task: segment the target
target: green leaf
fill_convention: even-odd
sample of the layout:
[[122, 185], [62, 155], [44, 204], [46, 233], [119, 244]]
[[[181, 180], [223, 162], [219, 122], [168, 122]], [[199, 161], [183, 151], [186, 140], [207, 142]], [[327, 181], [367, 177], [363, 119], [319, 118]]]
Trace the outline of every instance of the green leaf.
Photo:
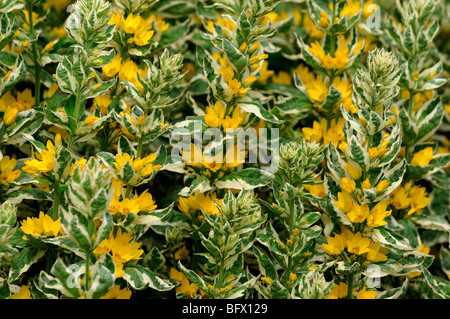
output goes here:
[[24, 273], [45, 254], [45, 250], [40, 250], [36, 248], [25, 248], [20, 251], [18, 256], [13, 260], [11, 267], [9, 271], [8, 280], [11, 283], [18, 279], [19, 276]]
[[138, 290], [142, 290], [148, 288], [154, 289], [160, 291], [166, 291], [170, 290], [175, 287], [172, 283], [167, 280], [161, 278], [155, 273], [151, 270], [147, 268], [137, 265], [130, 265], [123, 268], [124, 273], [122, 278], [128, 282], [132, 288]]
[[267, 110], [260, 104], [255, 102], [239, 102], [239, 107], [244, 111], [248, 113], [254, 114], [257, 117], [268, 122], [270, 122], [276, 124], [281, 124], [281, 122], [277, 117]]
[[234, 68], [238, 75], [247, 64], [247, 60], [243, 53], [237, 48], [234, 46], [232, 42], [225, 38], [223, 39], [222, 40], [222, 46], [224, 51], [227, 55], [227, 57], [230, 62], [231, 66], [235, 66], [233, 68], [233, 70]]
[[249, 190], [264, 186], [272, 181], [272, 177], [267, 173], [265, 173], [259, 169], [255, 168], [247, 168], [242, 170], [230, 173], [221, 178], [215, 183], [218, 188], [232, 188], [242, 190], [242, 189]]

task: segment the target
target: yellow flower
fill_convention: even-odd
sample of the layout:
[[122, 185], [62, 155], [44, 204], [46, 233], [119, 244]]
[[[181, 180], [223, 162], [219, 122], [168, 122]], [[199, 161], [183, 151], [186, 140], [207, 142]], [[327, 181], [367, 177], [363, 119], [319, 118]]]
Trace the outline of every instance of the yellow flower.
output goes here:
[[[308, 12], [303, 13], [303, 27], [307, 32], [308, 32], [310, 37], [313, 38], [320, 39], [324, 37], [325, 33], [317, 28], [314, 22], [311, 18]], [[294, 10], [294, 15], [298, 21], [296, 24], [300, 25], [301, 18], [300, 15], [302, 15], [302, 14], [297, 8], [295, 9]]]
[[371, 209], [370, 214], [367, 218], [367, 225], [371, 227], [377, 227], [382, 226], [388, 224], [386, 223], [388, 222], [384, 221], [384, 218], [390, 215], [392, 211], [393, 210], [386, 210], [387, 206], [392, 202], [389, 200], [386, 200], [379, 202]]
[[189, 250], [187, 250], [186, 246], [183, 246], [183, 247], [176, 251], [174, 255], [175, 260], [179, 260], [188, 258], [190, 253]]
[[37, 237], [42, 236], [54, 236], [56, 237], [64, 234], [59, 219], [55, 221], [48, 215], [41, 211], [39, 214], [39, 218], [33, 217], [29, 217], [25, 220], [21, 221], [21, 230], [26, 234], [37, 236]]
[[335, 68], [340, 69], [344, 68], [349, 60], [348, 56], [349, 52], [349, 48], [344, 45], [339, 45], [333, 57], [328, 53], [326, 55], [318, 40], [310, 44], [309, 52], [319, 60], [319, 61], [325, 68], [330, 70]]
[[367, 292], [366, 287], [365, 287], [357, 293], [356, 299], [375, 299], [377, 294], [377, 292], [376, 290], [372, 290], [368, 291]]
[[134, 43], [139, 46], [144, 46], [150, 43], [150, 39], [152, 38], [154, 34], [154, 30], [149, 30], [148, 25], [142, 24], [136, 29], [136, 31], [133, 38]]
[[325, 12], [320, 12], [321, 19], [320, 17], [319, 23], [322, 27], [326, 27], [328, 24], [328, 14]]
[[98, 117], [94, 115], [96, 114], [93, 114], [91, 115], [86, 118], [84, 123], [89, 126], [92, 126], [96, 120], [101, 119]]
[[222, 122], [222, 126], [225, 130], [230, 129], [235, 129], [246, 119], [247, 115], [246, 111], [241, 111], [241, 108], [238, 106], [236, 106], [233, 111], [231, 117], [228, 115], [224, 118]]
[[326, 253], [330, 255], [338, 255], [343, 251], [346, 246], [346, 242], [344, 236], [337, 234], [336, 233], [334, 237], [327, 236], [327, 243], [321, 245], [324, 247]]
[[371, 184], [369, 180], [369, 178], [366, 178], [362, 183], [361, 185], [362, 189], [367, 189], [371, 188]]
[[116, 9], [115, 13], [112, 14], [110, 19], [108, 23], [109, 24], [115, 24], [116, 29], [119, 29], [121, 24], [122, 17], [118, 9]]
[[16, 119], [19, 112], [19, 110], [15, 107], [8, 106], [3, 116], [3, 118], [5, 125], [11, 125]]
[[377, 193], [381, 193], [386, 190], [386, 189], [389, 185], [390, 183], [386, 180], [381, 180], [378, 184], [376, 188]]
[[362, 171], [360, 169], [354, 168], [349, 162], [345, 163], [345, 169], [350, 176], [351, 176], [353, 180], [359, 180], [357, 179], [361, 178]]
[[268, 54], [261, 54], [263, 55], [254, 56], [250, 58], [249, 63], [251, 65], [256, 63], [260, 63], [259, 62], [264, 60], [268, 58]]
[[353, 205], [353, 201], [351, 196], [349, 193], [345, 192], [338, 192], [338, 200], [336, 201], [334, 201], [334, 203], [338, 209], [342, 211], [343, 213], [347, 213], [351, 211]]
[[[271, 77], [274, 73], [274, 71], [272, 70], [268, 70], [268, 63], [266, 59], [259, 70], [259, 74], [258, 82], [263, 83], [263, 84], [266, 83], [267, 79]], [[251, 50], [252, 46], [250, 49]]]
[[272, 78], [272, 82], [278, 84], [292, 85], [292, 82], [290, 74], [284, 71], [280, 71], [277, 75]]
[[338, 69], [340, 69], [344, 68], [349, 60], [348, 56], [349, 52], [349, 48], [346, 46], [339, 45], [335, 53], [334, 63], [334, 67]]
[[216, 193], [204, 194], [197, 191], [194, 194], [187, 198], [183, 197], [179, 197], [179, 203], [178, 207], [181, 212], [187, 215], [192, 215], [196, 214], [200, 211], [210, 216], [211, 215], [218, 214], [220, 213], [219, 209], [216, 205], [222, 206], [223, 199], [216, 199]]
[[[340, 284], [334, 284], [334, 285], [331, 292], [329, 296], [326, 297], [326, 299], [340, 299], [346, 297], [348, 292], [348, 286], [346, 283], [342, 282], [338, 283]], [[353, 291], [355, 290], [354, 288]]]
[[114, 163], [117, 171], [119, 172], [125, 164], [126, 162], [130, 163], [136, 173], [140, 173], [142, 177], [148, 176], [155, 170], [159, 169], [162, 166], [160, 165], [153, 166], [152, 163], [157, 159], [157, 155], [153, 153], [142, 159], [134, 159], [134, 155], [130, 157], [129, 153], [124, 153], [121, 155], [116, 153], [116, 160]]
[[32, 299], [31, 297], [31, 293], [28, 287], [24, 285], [22, 285], [19, 291], [19, 293], [11, 295], [10, 298], [11, 299]]
[[194, 297], [198, 290], [198, 286], [193, 283], [190, 283], [188, 279], [183, 273], [178, 271], [174, 268], [171, 268], [169, 274], [169, 278], [173, 279], [181, 283], [182, 285], [175, 288], [176, 293], [183, 293], [190, 296], [190, 297]]
[[112, 215], [119, 214], [127, 215], [128, 214], [137, 214], [142, 211], [151, 211], [157, 208], [153, 199], [152, 195], [146, 190], [138, 196], [136, 192], [132, 199], [124, 198], [120, 199], [126, 191], [126, 188], [121, 187], [120, 183], [117, 179], [113, 179], [112, 184], [114, 190], [114, 194], [109, 206], [109, 210]]
[[116, 75], [120, 70], [122, 59], [120, 55], [121, 54], [116, 54], [116, 55], [112, 61], [108, 64], [107, 65], [102, 67], [103, 74], [108, 78], [110, 78]]
[[214, 104], [213, 108], [209, 107], [206, 108], [206, 113], [204, 117], [206, 124], [210, 127], [219, 127], [222, 123], [223, 119], [225, 115], [225, 108], [220, 100], [219, 100]]
[[248, 153], [248, 152], [243, 149], [240, 144], [235, 144], [233, 147], [228, 150], [227, 151], [224, 158], [224, 162], [222, 168], [223, 169], [225, 170], [230, 168], [234, 168], [238, 167], [243, 164]]
[[380, 242], [374, 242], [372, 240], [369, 246], [369, 250], [366, 256], [366, 259], [371, 262], [379, 262], [386, 261], [387, 259], [387, 255], [388, 251], [386, 248], [382, 247], [381, 246]]
[[121, 26], [124, 31], [129, 34], [132, 34], [136, 32], [136, 31], [140, 26], [140, 25], [144, 23], [144, 19], [141, 16], [137, 15], [133, 15], [133, 13], [130, 13], [126, 19], [122, 18], [121, 22]]
[[20, 176], [21, 172], [20, 170], [14, 170], [17, 164], [17, 160], [15, 158], [11, 158], [8, 156], [4, 156], [0, 161], [0, 181], [3, 185], [8, 186], [9, 183], [13, 182]]
[[47, 142], [47, 150], [43, 149], [41, 150], [40, 154], [35, 154], [35, 158], [28, 160], [23, 161], [25, 165], [22, 169], [28, 174], [45, 173], [51, 171], [54, 167], [56, 162], [55, 158], [56, 152], [57, 147], [61, 145], [61, 138], [59, 134], [56, 134], [55, 139], [55, 147], [49, 139]]
[[424, 208], [431, 202], [431, 198], [427, 197], [426, 189], [423, 187], [415, 186], [414, 185], [409, 192], [409, 197], [411, 198], [410, 207], [411, 207], [409, 211], [407, 212], [407, 216], [420, 211]]
[[403, 209], [409, 207], [410, 204], [412, 199], [408, 198], [408, 194], [404, 187], [400, 186], [394, 190], [391, 194], [392, 204], [397, 210]]
[[105, 295], [100, 298], [101, 299], [130, 299], [131, 297], [132, 292], [126, 287], [122, 289], [121, 290], [119, 285], [116, 285], [108, 291]]
[[108, 114], [109, 111], [108, 108], [111, 102], [111, 98], [109, 93], [105, 93], [105, 94], [95, 97], [93, 103], [94, 101], [94, 107], [98, 107], [100, 108], [100, 112], [103, 116], [104, 115]]
[[344, 118], [340, 118], [336, 121], [332, 121], [329, 129], [326, 118], [322, 118], [320, 123], [313, 121], [313, 128], [302, 128], [303, 135], [306, 140], [319, 142], [323, 140], [323, 146], [327, 145], [331, 142], [337, 147], [340, 141], [346, 140], [342, 129], [345, 122]]
[[49, 35], [53, 38], [63, 39], [66, 36], [67, 32], [64, 27], [59, 27], [55, 26], [49, 31]]
[[138, 197], [136, 193], [135, 192], [135, 196], [132, 200], [136, 202], [139, 208], [139, 212], [146, 211], [152, 211], [156, 209], [158, 205], [155, 205], [155, 200], [154, 202], [152, 195], [147, 191], [149, 190], [145, 190], [144, 192], [139, 195]]
[[138, 81], [137, 73], [143, 78], [145, 77], [146, 71], [147, 70], [141, 69], [131, 60], [127, 60], [126, 62], [120, 65], [119, 76], [120, 81], [125, 81], [133, 83], [140, 92], [142, 92], [143, 88], [142, 84]]
[[74, 172], [76, 167], [79, 165], [80, 171], [82, 172], [84, 167], [88, 160], [82, 157], [81, 158], [75, 161], [74, 164], [71, 165], [70, 174], [71, 175], [73, 175]]
[[423, 166], [427, 166], [431, 160], [436, 158], [433, 154], [433, 148], [431, 147], [427, 147], [414, 154], [413, 159], [412, 157], [411, 165]]
[[323, 61], [325, 54], [324, 50], [320, 44], [319, 41], [314, 41], [316, 42], [311, 43], [309, 50], [312, 55], [316, 57], [319, 61]]
[[349, 193], [353, 193], [356, 187], [356, 183], [351, 179], [349, 179], [345, 177], [344, 176], [341, 180], [341, 186], [342, 190], [343, 190]]
[[127, 262], [141, 259], [144, 252], [141, 248], [141, 243], [135, 242], [131, 242], [133, 238], [126, 232], [122, 233], [122, 229], [118, 228], [116, 236], [115, 237], [113, 231], [110, 232], [108, 239], [104, 239], [97, 247], [94, 251], [94, 254], [101, 255], [106, 253], [110, 253], [115, 263], [116, 267], [116, 274], [117, 278], [123, 277], [123, 265]]
[[264, 276], [260, 278], [261, 280], [262, 281], [269, 285], [272, 283], [272, 279], [268, 277], [264, 277]]
[[348, 233], [351, 235], [347, 238], [347, 249], [349, 253], [352, 253], [357, 255], [361, 255], [370, 251], [370, 244], [373, 242], [368, 238], [362, 237], [361, 233], [359, 231], [355, 234]]
[[338, 101], [337, 105], [341, 105], [341, 103], [342, 103], [346, 111], [350, 111], [352, 113], [357, 113], [357, 109], [354, 105], [352, 101], [353, 87], [353, 85], [350, 79], [346, 80], [343, 78], [336, 77], [333, 81], [332, 85], [337, 89], [339, 90], [342, 95], [342, 97], [340, 101]]
[[[310, 185], [304, 184], [303, 187], [311, 194], [318, 197], [322, 198], [326, 197], [326, 195], [324, 183], [320, 183], [322, 184], [318, 184]], [[320, 181], [320, 178], [316, 180], [316, 181]]]
[[360, 205], [356, 203], [352, 203], [352, 208], [350, 211], [347, 215], [347, 216], [351, 222], [356, 223], [360, 223], [364, 222], [367, 218], [369, 216], [370, 212], [369, 208], [367, 204]]

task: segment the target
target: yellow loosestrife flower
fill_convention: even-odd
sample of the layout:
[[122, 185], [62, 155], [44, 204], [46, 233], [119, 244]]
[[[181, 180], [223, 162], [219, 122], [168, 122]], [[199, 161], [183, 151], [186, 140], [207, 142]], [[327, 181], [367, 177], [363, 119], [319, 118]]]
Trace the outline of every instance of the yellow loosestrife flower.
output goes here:
[[206, 214], [210, 216], [211, 215], [220, 214], [219, 208], [216, 205], [222, 206], [223, 199], [217, 199], [215, 193], [211, 193], [207, 194], [197, 191], [189, 197], [180, 197], [178, 207], [182, 213], [188, 215], [192, 215], [196, 214], [201, 211]]
[[57, 147], [61, 146], [61, 137], [58, 133], [55, 138], [55, 146], [49, 139], [47, 142], [47, 150], [43, 149], [39, 154], [35, 154], [33, 159], [24, 161], [25, 167], [24, 165], [23, 170], [28, 174], [46, 173], [50, 171], [54, 168], [56, 162], [55, 158]]
[[48, 215], [41, 211], [38, 218], [34, 217], [29, 217], [25, 220], [21, 221], [21, 229], [24, 233], [39, 237], [40, 236], [53, 236], [57, 237], [63, 235], [64, 233], [61, 226], [59, 219], [55, 221]]
[[17, 160], [15, 158], [11, 158], [8, 156], [4, 156], [0, 161], [0, 181], [2, 185], [8, 186], [8, 184], [13, 182], [20, 176], [21, 172], [20, 170], [14, 170], [17, 164]]
[[174, 268], [171, 268], [169, 274], [169, 278], [173, 279], [181, 283], [181, 286], [177, 286], [175, 289], [176, 293], [183, 293], [193, 298], [199, 289], [194, 283], [190, 283], [188, 279], [183, 273], [179, 271]]
[[356, 223], [361, 223], [365, 221], [368, 217], [370, 213], [370, 212], [369, 208], [367, 204], [360, 205], [356, 203], [353, 203], [352, 208], [348, 214], [347, 215], [351, 222]]
[[343, 190], [349, 193], [353, 193], [355, 191], [356, 185], [355, 181], [354, 181], [351, 179], [344, 177], [341, 180], [341, 186], [342, 190]]
[[133, 238], [126, 232], [121, 233], [123, 229], [119, 228], [116, 235], [111, 231], [108, 239], [104, 239], [97, 247], [94, 251], [94, 254], [101, 255], [106, 253], [110, 253], [115, 263], [116, 267], [116, 274], [117, 278], [121, 278], [123, 275], [123, 268], [124, 264], [130, 261], [137, 260], [141, 259], [144, 252], [141, 248], [141, 243], [136, 242], [132, 242]]
[[103, 73], [106, 78], [110, 78], [114, 76], [119, 73], [121, 65], [122, 59], [120, 55], [121, 54], [117, 54], [111, 62], [105, 66], [102, 67], [102, 69]]
[[431, 147], [427, 147], [423, 149], [414, 154], [414, 155], [411, 161], [411, 165], [423, 166], [427, 166], [431, 160], [436, 158], [433, 154], [433, 148]]
[[100, 298], [101, 299], [130, 299], [131, 297], [132, 292], [126, 287], [122, 289], [121, 290], [119, 285], [116, 285], [108, 291], [105, 295]]
[[18, 293], [10, 296], [10, 299], [32, 299], [31, 297], [31, 293], [28, 287], [24, 285], [22, 285]]
[[14, 107], [8, 106], [3, 116], [3, 118], [5, 125], [11, 125], [16, 119], [19, 112], [18, 108]]

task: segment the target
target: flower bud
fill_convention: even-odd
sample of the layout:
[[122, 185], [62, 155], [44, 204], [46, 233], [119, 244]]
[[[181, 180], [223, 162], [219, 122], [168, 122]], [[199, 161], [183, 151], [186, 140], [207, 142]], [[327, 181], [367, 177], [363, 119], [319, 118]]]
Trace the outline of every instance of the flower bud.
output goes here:
[[17, 219], [16, 213], [17, 209], [18, 208], [14, 205], [8, 202], [4, 202], [0, 207], [0, 225], [3, 224], [10, 225], [8, 226], [14, 227], [16, 223]]
[[327, 282], [324, 277], [322, 273], [318, 271], [311, 271], [302, 276], [298, 283], [294, 289], [293, 294], [293, 298], [298, 299], [323, 299], [329, 295], [330, 295], [333, 286], [333, 282]]

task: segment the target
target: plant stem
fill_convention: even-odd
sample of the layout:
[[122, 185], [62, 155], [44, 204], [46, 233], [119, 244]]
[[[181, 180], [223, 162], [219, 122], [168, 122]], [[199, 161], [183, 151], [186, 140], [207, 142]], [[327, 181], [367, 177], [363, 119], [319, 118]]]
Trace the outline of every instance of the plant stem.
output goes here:
[[[295, 212], [294, 208], [295, 206], [295, 200], [290, 198], [289, 203], [289, 207], [290, 211], [289, 216], [289, 234], [292, 235], [294, 226], [294, 222]], [[286, 285], [289, 277], [292, 270], [293, 265], [291, 264], [293, 263], [292, 256], [288, 256], [288, 264], [287, 269], [284, 275], [284, 285]]]
[[81, 104], [81, 89], [80, 89], [77, 91], [75, 103], [74, 117], [77, 123], [78, 121], [79, 115]]
[[140, 138], [138, 144], [137, 148], [137, 152], [136, 159], [140, 158], [141, 156], [142, 150], [143, 138]]
[[353, 280], [354, 274], [352, 273], [351, 272], [348, 276], [348, 280], [347, 285], [348, 283], [347, 294], [346, 299], [352, 299], [353, 291]]
[[85, 291], [88, 291], [89, 289], [89, 267], [90, 261], [91, 251], [89, 251], [86, 253], [85, 270]]
[[59, 208], [60, 197], [60, 193], [58, 189], [58, 184], [55, 184], [54, 187], [54, 192], [53, 209], [53, 220], [57, 220], [59, 216], [58, 212]]
[[[336, 47], [336, 37], [333, 33], [331, 36], [330, 34], [330, 53], [332, 57], [334, 56]], [[336, 17], [336, 3], [337, 2], [333, 1], [332, 8], [332, 22], [333, 24]]]
[[[219, 268], [219, 272], [217, 284], [217, 287], [222, 288], [224, 278], [223, 277], [224, 270], [225, 264], [225, 251], [224, 251], [221, 258]], [[225, 238], [224, 245], [225, 249], [226, 249], [228, 242], [228, 235], [227, 233]]]
[[[78, 123], [79, 114], [81, 105], [81, 90], [78, 90], [76, 96], [74, 114], [74, 118], [77, 123]], [[73, 133], [70, 133], [69, 140], [67, 148], [69, 150], [71, 150], [73, 146], [74, 142], [74, 138]]]
[[32, 41], [32, 46], [34, 63], [35, 71], [35, 104], [37, 107], [40, 103], [40, 83], [41, 73], [40, 58], [38, 55], [38, 51], [36, 43], [36, 38], [35, 40], [36, 34], [34, 28], [33, 17], [32, 19], [33, 7], [33, 2], [30, 2], [28, 11], [29, 19], [30, 37]]
[[125, 195], [124, 199], [125, 198], [129, 198], [130, 194], [131, 196], [132, 190], [132, 186], [127, 185], [127, 189]]

